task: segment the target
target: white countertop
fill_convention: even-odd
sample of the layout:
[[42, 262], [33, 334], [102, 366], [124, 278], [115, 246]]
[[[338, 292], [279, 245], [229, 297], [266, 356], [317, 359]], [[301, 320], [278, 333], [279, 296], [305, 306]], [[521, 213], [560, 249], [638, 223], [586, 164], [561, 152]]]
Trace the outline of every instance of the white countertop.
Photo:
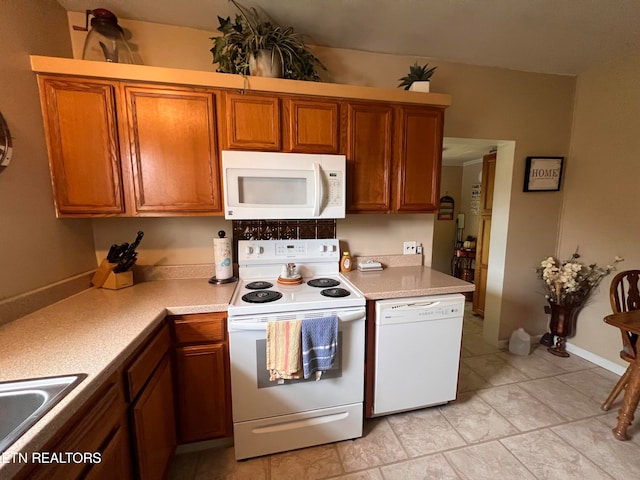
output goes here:
[[424, 266], [403, 266], [386, 268], [381, 271], [360, 272], [356, 270], [342, 273], [368, 300], [435, 295], [453, 293], [471, 292], [475, 290], [475, 285], [470, 283]]
[[[87, 377], [37, 422], [8, 449], [7, 454], [38, 451], [140, 344], [168, 314], [206, 313], [226, 311], [236, 283], [221, 285], [210, 285], [205, 277], [197, 279], [167, 280], [141, 283], [122, 290], [90, 289], [0, 327], [0, 381], [79, 373], [86, 373]], [[24, 465], [0, 462], [0, 477], [9, 478]]]

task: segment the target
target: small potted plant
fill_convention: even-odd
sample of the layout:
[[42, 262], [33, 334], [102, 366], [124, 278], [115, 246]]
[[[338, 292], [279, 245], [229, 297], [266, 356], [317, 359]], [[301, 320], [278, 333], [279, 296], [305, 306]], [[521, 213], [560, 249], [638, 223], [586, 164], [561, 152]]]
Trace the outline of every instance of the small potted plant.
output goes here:
[[215, 44], [211, 49], [213, 56], [213, 63], [218, 63], [217, 72], [277, 77], [290, 79], [320, 81], [317, 68], [326, 69], [319, 59], [312, 54], [305, 45], [301, 34], [295, 32], [292, 27], [284, 28], [263, 17], [256, 9], [243, 7], [235, 0], [230, 0], [239, 11], [233, 22], [229, 16], [225, 19], [218, 16], [219, 26], [217, 30], [223, 35], [211, 38]]
[[401, 82], [398, 86], [398, 88], [404, 87], [405, 90], [424, 92], [429, 92], [429, 81], [437, 67], [436, 66], [429, 68], [428, 63], [423, 66], [418, 65], [417, 60], [416, 63], [409, 67], [409, 74], [399, 79]]

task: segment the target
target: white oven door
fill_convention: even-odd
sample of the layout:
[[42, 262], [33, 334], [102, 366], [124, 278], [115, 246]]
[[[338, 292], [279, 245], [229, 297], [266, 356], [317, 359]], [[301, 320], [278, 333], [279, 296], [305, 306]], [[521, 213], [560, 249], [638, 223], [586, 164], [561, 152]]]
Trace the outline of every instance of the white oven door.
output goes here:
[[[313, 311], [282, 315], [269, 315], [251, 319], [229, 319], [229, 332], [233, 417], [234, 423], [363, 402], [364, 386], [365, 307], [356, 307], [331, 311]], [[266, 321], [324, 317], [333, 314], [338, 315], [339, 321], [338, 353], [336, 357], [335, 369], [324, 373], [318, 382], [314, 378], [303, 380], [270, 381], [266, 367]]]

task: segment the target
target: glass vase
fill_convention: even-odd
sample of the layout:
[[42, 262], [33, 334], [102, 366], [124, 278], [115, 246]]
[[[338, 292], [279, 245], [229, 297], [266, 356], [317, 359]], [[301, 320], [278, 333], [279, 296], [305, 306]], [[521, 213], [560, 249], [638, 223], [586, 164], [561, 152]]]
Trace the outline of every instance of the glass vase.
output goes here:
[[549, 301], [551, 317], [549, 327], [550, 332], [556, 338], [556, 342], [555, 346], [551, 346], [547, 349], [552, 354], [563, 357], [569, 357], [570, 355], [565, 348], [566, 338], [575, 335], [575, 329], [577, 316], [583, 304], [559, 305]]

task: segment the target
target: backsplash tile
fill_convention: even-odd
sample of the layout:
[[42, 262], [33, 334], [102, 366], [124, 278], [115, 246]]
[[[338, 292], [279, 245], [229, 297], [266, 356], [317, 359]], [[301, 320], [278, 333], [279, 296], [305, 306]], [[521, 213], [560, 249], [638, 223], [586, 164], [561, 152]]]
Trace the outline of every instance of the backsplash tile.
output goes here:
[[336, 219], [324, 219], [322, 220], [235, 220], [232, 222], [233, 226], [233, 240], [235, 246], [238, 240], [270, 240], [293, 239], [325, 239], [336, 238]]
[[43, 308], [87, 289], [92, 288], [91, 280], [95, 271], [89, 271], [45, 286], [16, 296], [5, 299], [0, 302], [0, 325], [4, 324]]

